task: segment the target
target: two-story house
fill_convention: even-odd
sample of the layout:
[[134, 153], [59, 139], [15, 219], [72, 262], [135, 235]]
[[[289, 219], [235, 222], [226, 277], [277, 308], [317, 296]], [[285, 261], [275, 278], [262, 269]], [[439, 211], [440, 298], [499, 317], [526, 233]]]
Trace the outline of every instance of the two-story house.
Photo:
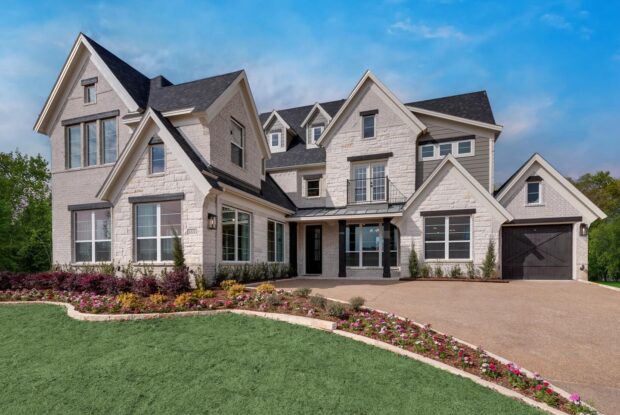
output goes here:
[[365, 73], [346, 99], [258, 114], [244, 70], [176, 85], [161, 76], [148, 78], [85, 35], [80, 33], [34, 128], [50, 138], [52, 150], [53, 254], [56, 263], [80, 265], [112, 261], [117, 264], [142, 263], [159, 267], [171, 265], [173, 237], [181, 237], [189, 267], [201, 268], [212, 278], [218, 265], [257, 262], [291, 263], [300, 275], [329, 277], [390, 278], [408, 275], [408, 256], [413, 248], [422, 262], [448, 271], [456, 265], [479, 267], [492, 240], [499, 258], [498, 272], [505, 278], [587, 278], [587, 233], [590, 223], [606, 215], [536, 153], [502, 187], [494, 190], [494, 155], [502, 127], [496, 123], [485, 91], [404, 104], [370, 72]]

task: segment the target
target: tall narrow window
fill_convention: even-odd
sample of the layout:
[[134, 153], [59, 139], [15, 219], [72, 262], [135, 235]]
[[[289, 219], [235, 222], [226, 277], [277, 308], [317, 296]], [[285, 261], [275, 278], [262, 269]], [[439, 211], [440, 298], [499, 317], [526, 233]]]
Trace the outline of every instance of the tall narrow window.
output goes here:
[[73, 126], [67, 127], [66, 131], [67, 149], [67, 168], [74, 168], [81, 167], [82, 153], [81, 125], [75, 125]]
[[540, 191], [540, 182], [531, 182], [527, 183], [527, 203], [530, 204], [540, 204], [541, 202]]
[[271, 143], [271, 147], [275, 148], [279, 148], [281, 146], [280, 142], [281, 138], [281, 132], [279, 131], [274, 131], [270, 133]]
[[101, 122], [102, 128], [102, 136], [103, 158], [103, 163], [106, 164], [115, 162], [117, 158], [117, 134], [116, 121], [115, 117], [110, 119], [106, 119]]
[[181, 237], [181, 201], [169, 201], [159, 203], [138, 204], [135, 209], [136, 237], [136, 256], [138, 261], [154, 261], [159, 262], [173, 260], [173, 242], [175, 235]]
[[90, 122], [85, 125], [86, 138], [87, 144], [87, 165], [90, 166], [96, 165], [98, 161], [97, 134], [97, 126], [96, 122]]
[[241, 167], [244, 167], [244, 130], [242, 126], [235, 121], [231, 121], [231, 161], [235, 164]]
[[363, 137], [364, 139], [373, 138], [375, 137], [375, 115], [373, 114], [371, 115], [365, 115], [362, 117], [363, 131]]
[[74, 227], [75, 233], [74, 237], [75, 249], [75, 261], [92, 263], [97, 262], [106, 262], [111, 260], [111, 216], [110, 209], [100, 209], [96, 210], [78, 211], [74, 213]]
[[250, 230], [251, 222], [250, 214], [233, 208], [223, 207], [222, 210], [222, 259], [225, 261], [240, 261], [245, 262], [250, 260]]
[[150, 173], [153, 174], [161, 173], [165, 172], [165, 149], [163, 144], [158, 144], [154, 145], [150, 145]]
[[84, 103], [88, 104], [95, 103], [96, 101], [96, 85], [94, 82], [93, 84], [85, 85], [84, 88]]
[[268, 221], [268, 228], [267, 232], [268, 238], [267, 245], [268, 243], [268, 262], [284, 262], [284, 225], [281, 223], [273, 221]]

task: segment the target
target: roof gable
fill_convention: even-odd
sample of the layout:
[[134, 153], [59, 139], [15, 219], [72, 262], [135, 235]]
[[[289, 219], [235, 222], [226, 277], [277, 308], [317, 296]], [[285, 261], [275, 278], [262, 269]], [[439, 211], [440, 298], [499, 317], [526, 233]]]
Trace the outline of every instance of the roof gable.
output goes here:
[[314, 115], [316, 111], [320, 112], [327, 121], [329, 123], [332, 119], [331, 115], [326, 112], [323, 108], [317, 101], [309, 112], [306, 118], [302, 121], [301, 126], [301, 127], [305, 127], [314, 117]]
[[291, 128], [289, 124], [282, 118], [276, 110], [273, 110], [266, 120], [263, 122], [262, 127], [264, 130], [267, 129], [274, 120], [274, 119], [279, 121], [282, 126], [284, 126], [284, 128], [288, 130]]
[[473, 92], [438, 98], [411, 102], [404, 105], [410, 106], [459, 117], [491, 124], [495, 124], [495, 120], [488, 96], [486, 91]]

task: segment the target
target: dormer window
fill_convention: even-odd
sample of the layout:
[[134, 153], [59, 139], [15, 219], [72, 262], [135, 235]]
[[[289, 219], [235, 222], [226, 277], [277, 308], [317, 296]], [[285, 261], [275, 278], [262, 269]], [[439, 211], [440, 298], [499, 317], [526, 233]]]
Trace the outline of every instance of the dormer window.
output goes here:
[[320, 124], [322, 125], [313, 125], [311, 128], [311, 138], [313, 143], [316, 143], [320, 137], [324, 129], [324, 125]]
[[526, 200], [527, 205], [538, 205], [542, 204], [542, 198], [541, 194], [542, 180], [539, 176], [532, 176], [527, 179], [526, 188], [527, 191]]
[[378, 110], [374, 110], [370, 111], [365, 111], [360, 113], [362, 120], [362, 139], [370, 139], [375, 138], [375, 117], [377, 113], [378, 115]]
[[280, 130], [275, 130], [270, 132], [270, 143], [272, 148], [279, 148], [281, 145], [281, 140], [282, 134]]
[[80, 82], [83, 87], [84, 97], [84, 104], [91, 104], [96, 103], [96, 84], [99, 78], [95, 77], [93, 78], [85, 79]]
[[149, 144], [149, 156], [150, 174], [155, 174], [164, 173], [166, 169], [165, 162], [165, 149], [164, 145], [162, 141], [159, 137], [153, 137]]

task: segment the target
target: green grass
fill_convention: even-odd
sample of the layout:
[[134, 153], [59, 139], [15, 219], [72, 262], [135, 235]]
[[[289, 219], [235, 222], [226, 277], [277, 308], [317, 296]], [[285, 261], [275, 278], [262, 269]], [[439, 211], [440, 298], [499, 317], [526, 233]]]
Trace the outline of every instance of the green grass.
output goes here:
[[620, 281], [595, 281], [596, 283], [613, 287], [620, 288]]
[[0, 414], [160, 413], [267, 414], [371, 414], [540, 414], [537, 410], [466, 380], [412, 360], [331, 334], [284, 323], [234, 315], [226, 315], [126, 322], [81, 322], [70, 319], [60, 307], [35, 305], [4, 306], [0, 307]]

